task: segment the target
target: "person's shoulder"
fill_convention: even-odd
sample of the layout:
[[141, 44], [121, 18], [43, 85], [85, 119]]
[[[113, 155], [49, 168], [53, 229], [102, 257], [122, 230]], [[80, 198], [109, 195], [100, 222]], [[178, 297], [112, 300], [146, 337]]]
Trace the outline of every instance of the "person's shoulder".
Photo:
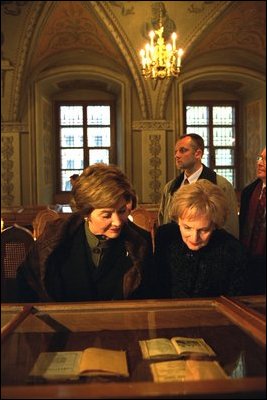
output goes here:
[[177, 178], [175, 178], [173, 179], [168, 181], [165, 185], [163, 189], [164, 192], [168, 192], [170, 189], [172, 185], [173, 185]]
[[80, 213], [76, 212], [72, 212], [74, 213], [70, 213], [68, 216], [64, 217], [60, 215], [59, 214], [59, 218], [53, 221], [51, 221], [51, 227], [54, 226], [54, 227], [57, 226], [57, 227], [61, 226], [70, 225], [75, 226], [79, 225], [85, 220], [83, 216]]
[[156, 231], [155, 240], [155, 247], [156, 249], [160, 248], [164, 248], [167, 249], [174, 242], [178, 243], [181, 239], [180, 231], [179, 228], [178, 224], [174, 222], [169, 222], [171, 223], [164, 224], [158, 227]]
[[223, 238], [227, 240], [228, 238], [229, 240], [233, 239], [237, 241], [239, 240], [235, 238], [234, 235], [233, 235], [227, 231], [223, 228], [219, 229], [216, 229], [215, 231], [217, 238], [221, 239]]
[[71, 214], [66, 218], [60, 217], [52, 221], [48, 221], [45, 227], [45, 229], [42, 236], [40, 237], [40, 241], [46, 243], [47, 239], [49, 241], [55, 239], [56, 241], [58, 237], [61, 237], [64, 232], [68, 232], [68, 235], [72, 235], [77, 229], [79, 227], [83, 224], [84, 220], [84, 217], [77, 213], [75, 213]]
[[157, 228], [157, 230], [156, 234], [159, 236], [169, 236], [173, 237], [173, 235], [175, 235], [179, 233], [179, 228], [177, 224], [178, 223], [172, 222], [169, 223], [161, 225]]
[[126, 223], [128, 223], [128, 226], [147, 239], [149, 239], [151, 235], [151, 233], [147, 230], [134, 223], [134, 222], [130, 220]]
[[238, 239], [233, 235], [224, 229], [217, 229], [215, 232], [215, 237], [218, 244], [219, 242], [222, 246], [227, 247], [233, 247], [236, 249], [240, 248], [238, 249], [244, 250], [244, 248], [242, 244], [239, 239]]
[[261, 180], [262, 179], [258, 178], [248, 184], [242, 189], [241, 193], [244, 193], [249, 192], [255, 188], [261, 181]]
[[222, 186], [226, 187], [231, 188], [233, 189], [233, 185], [232, 184], [228, 179], [223, 176], [219, 174], [217, 174], [217, 182], [218, 186]]
[[131, 221], [129, 220], [128, 222], [124, 224], [120, 237], [126, 243], [126, 247], [131, 250], [131, 254], [137, 254], [141, 252], [146, 249], [150, 251], [151, 253], [153, 252], [153, 248], [152, 237], [151, 232], [148, 231], [135, 224]]

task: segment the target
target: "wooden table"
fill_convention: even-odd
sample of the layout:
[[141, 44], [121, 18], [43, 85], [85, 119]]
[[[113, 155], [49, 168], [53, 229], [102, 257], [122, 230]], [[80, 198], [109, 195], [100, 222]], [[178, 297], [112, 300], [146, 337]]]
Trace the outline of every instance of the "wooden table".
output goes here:
[[[147, 300], [103, 302], [34, 304], [28, 306], [7, 304], [1, 306], [2, 324], [2, 399], [47, 398], [127, 399], [140, 398], [144, 399], [171, 398], [266, 398], [266, 319], [264, 313], [253, 308], [253, 304], [261, 305], [260, 310], [266, 309], [266, 296], [251, 296], [239, 298], [189, 299], [173, 300]], [[150, 372], [149, 361], [142, 359], [138, 340], [159, 337], [170, 338], [174, 336], [202, 337], [214, 350], [221, 366], [228, 375], [230, 379], [182, 382], [154, 383]], [[74, 384], [62, 382], [41, 384], [28, 384], [28, 375], [40, 352], [49, 351], [63, 351], [82, 350], [89, 346], [126, 350], [130, 377], [126, 379], [110, 378], [86, 378]]]

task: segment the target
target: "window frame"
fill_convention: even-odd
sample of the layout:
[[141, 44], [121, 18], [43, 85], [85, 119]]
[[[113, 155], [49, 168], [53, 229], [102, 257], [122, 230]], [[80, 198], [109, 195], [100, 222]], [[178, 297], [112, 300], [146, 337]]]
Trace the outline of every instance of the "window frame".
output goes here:
[[[209, 141], [208, 146], [205, 146], [205, 150], [207, 147], [209, 151], [209, 166], [212, 170], [217, 169], [217, 172], [220, 176], [220, 169], [233, 169], [235, 172], [235, 181], [233, 185], [236, 191], [238, 190], [240, 182], [240, 161], [239, 157], [240, 153], [239, 149], [240, 147], [240, 137], [239, 118], [240, 120], [239, 111], [239, 102], [235, 100], [185, 100], [183, 107], [183, 112], [184, 132], [187, 133], [187, 127], [192, 125], [187, 125], [186, 116], [186, 107], [191, 105], [192, 106], [199, 106], [208, 107], [209, 119], [207, 127], [209, 131]], [[215, 146], [213, 139], [213, 129], [214, 125], [212, 123], [212, 108], [217, 106], [230, 106], [235, 108], [235, 123], [231, 126], [235, 126], [235, 146], [233, 146], [234, 152], [234, 164], [231, 166], [215, 166], [215, 149], [225, 148], [229, 148], [229, 146]], [[216, 128], [219, 125], [215, 125]], [[193, 126], [192, 128], [192, 134], [193, 132]]]
[[[87, 143], [87, 132], [86, 107], [89, 106], [110, 106], [110, 134], [109, 161], [110, 164], [116, 164], [117, 159], [116, 144], [116, 140], [115, 109], [116, 105], [114, 100], [58, 100], [54, 102], [55, 125], [56, 131], [56, 194], [69, 194], [71, 191], [61, 190], [61, 162], [60, 129], [60, 106], [83, 106], [83, 144], [84, 164], [83, 168], [89, 167], [89, 149], [93, 149], [96, 147], [88, 146]], [[103, 148], [107, 148], [104, 145]]]

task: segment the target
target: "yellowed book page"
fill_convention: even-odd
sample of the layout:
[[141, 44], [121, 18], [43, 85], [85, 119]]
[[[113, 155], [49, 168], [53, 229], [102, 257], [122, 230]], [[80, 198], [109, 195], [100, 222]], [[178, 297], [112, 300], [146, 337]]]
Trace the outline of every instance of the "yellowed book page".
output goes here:
[[37, 360], [34, 365], [34, 366], [29, 375], [31, 377], [37, 377], [46, 379], [50, 380], [55, 379], [79, 379], [79, 366], [82, 355], [82, 352], [79, 351], [69, 352], [46, 352], [40, 353]]
[[156, 339], [143, 340], [139, 341], [140, 348], [144, 359], [156, 358], [169, 357], [177, 357], [177, 353], [170, 340], [165, 338], [154, 338]]
[[214, 356], [216, 355], [212, 348], [201, 338], [197, 338], [177, 337], [172, 337], [171, 341], [176, 350], [179, 355], [188, 354], [194, 354], [192, 353], [210, 356]]
[[80, 374], [93, 376], [94, 375], [116, 375], [121, 376], [128, 377], [129, 375], [126, 356], [126, 352], [119, 350], [112, 350], [92, 347], [84, 350], [83, 353], [80, 365]]
[[220, 379], [224, 379], [228, 378], [227, 374], [225, 372], [222, 367], [221, 367], [217, 361], [205, 361], [187, 360], [186, 362], [188, 370], [188, 375], [187, 380], [199, 380]]
[[187, 381], [208, 380], [213, 379], [227, 379], [228, 377], [220, 366], [217, 361], [208, 361], [186, 360], [176, 360], [172, 361], [153, 363], [150, 366], [154, 381], [157, 382]]
[[186, 376], [186, 362], [182, 360], [173, 360], [175, 361], [160, 362], [156, 363], [152, 363], [151, 362], [150, 367], [154, 382], [163, 382], [180, 381], [184, 381]]

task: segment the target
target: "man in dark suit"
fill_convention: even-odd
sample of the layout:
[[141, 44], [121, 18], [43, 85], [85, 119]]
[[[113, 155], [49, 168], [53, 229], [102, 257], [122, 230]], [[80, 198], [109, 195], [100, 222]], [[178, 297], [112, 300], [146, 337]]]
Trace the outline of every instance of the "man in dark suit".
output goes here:
[[259, 294], [266, 293], [266, 148], [264, 148], [260, 155], [257, 158], [257, 179], [243, 189], [241, 193], [239, 222], [240, 224], [240, 239], [247, 249], [249, 253], [249, 281], [248, 294]]
[[181, 136], [175, 145], [175, 159], [177, 168], [182, 170], [183, 172], [174, 179], [168, 182], [165, 186], [163, 190], [159, 211], [158, 220], [159, 225], [165, 224], [171, 222], [169, 214], [173, 194], [184, 184], [193, 183], [200, 179], [206, 179], [217, 185], [222, 189], [226, 196], [228, 201], [229, 214], [225, 224], [224, 229], [226, 230], [237, 238], [239, 237], [238, 214], [238, 209], [237, 198], [232, 184], [225, 178], [203, 164], [202, 159], [204, 151], [204, 142], [202, 137], [197, 134], [191, 133]]

